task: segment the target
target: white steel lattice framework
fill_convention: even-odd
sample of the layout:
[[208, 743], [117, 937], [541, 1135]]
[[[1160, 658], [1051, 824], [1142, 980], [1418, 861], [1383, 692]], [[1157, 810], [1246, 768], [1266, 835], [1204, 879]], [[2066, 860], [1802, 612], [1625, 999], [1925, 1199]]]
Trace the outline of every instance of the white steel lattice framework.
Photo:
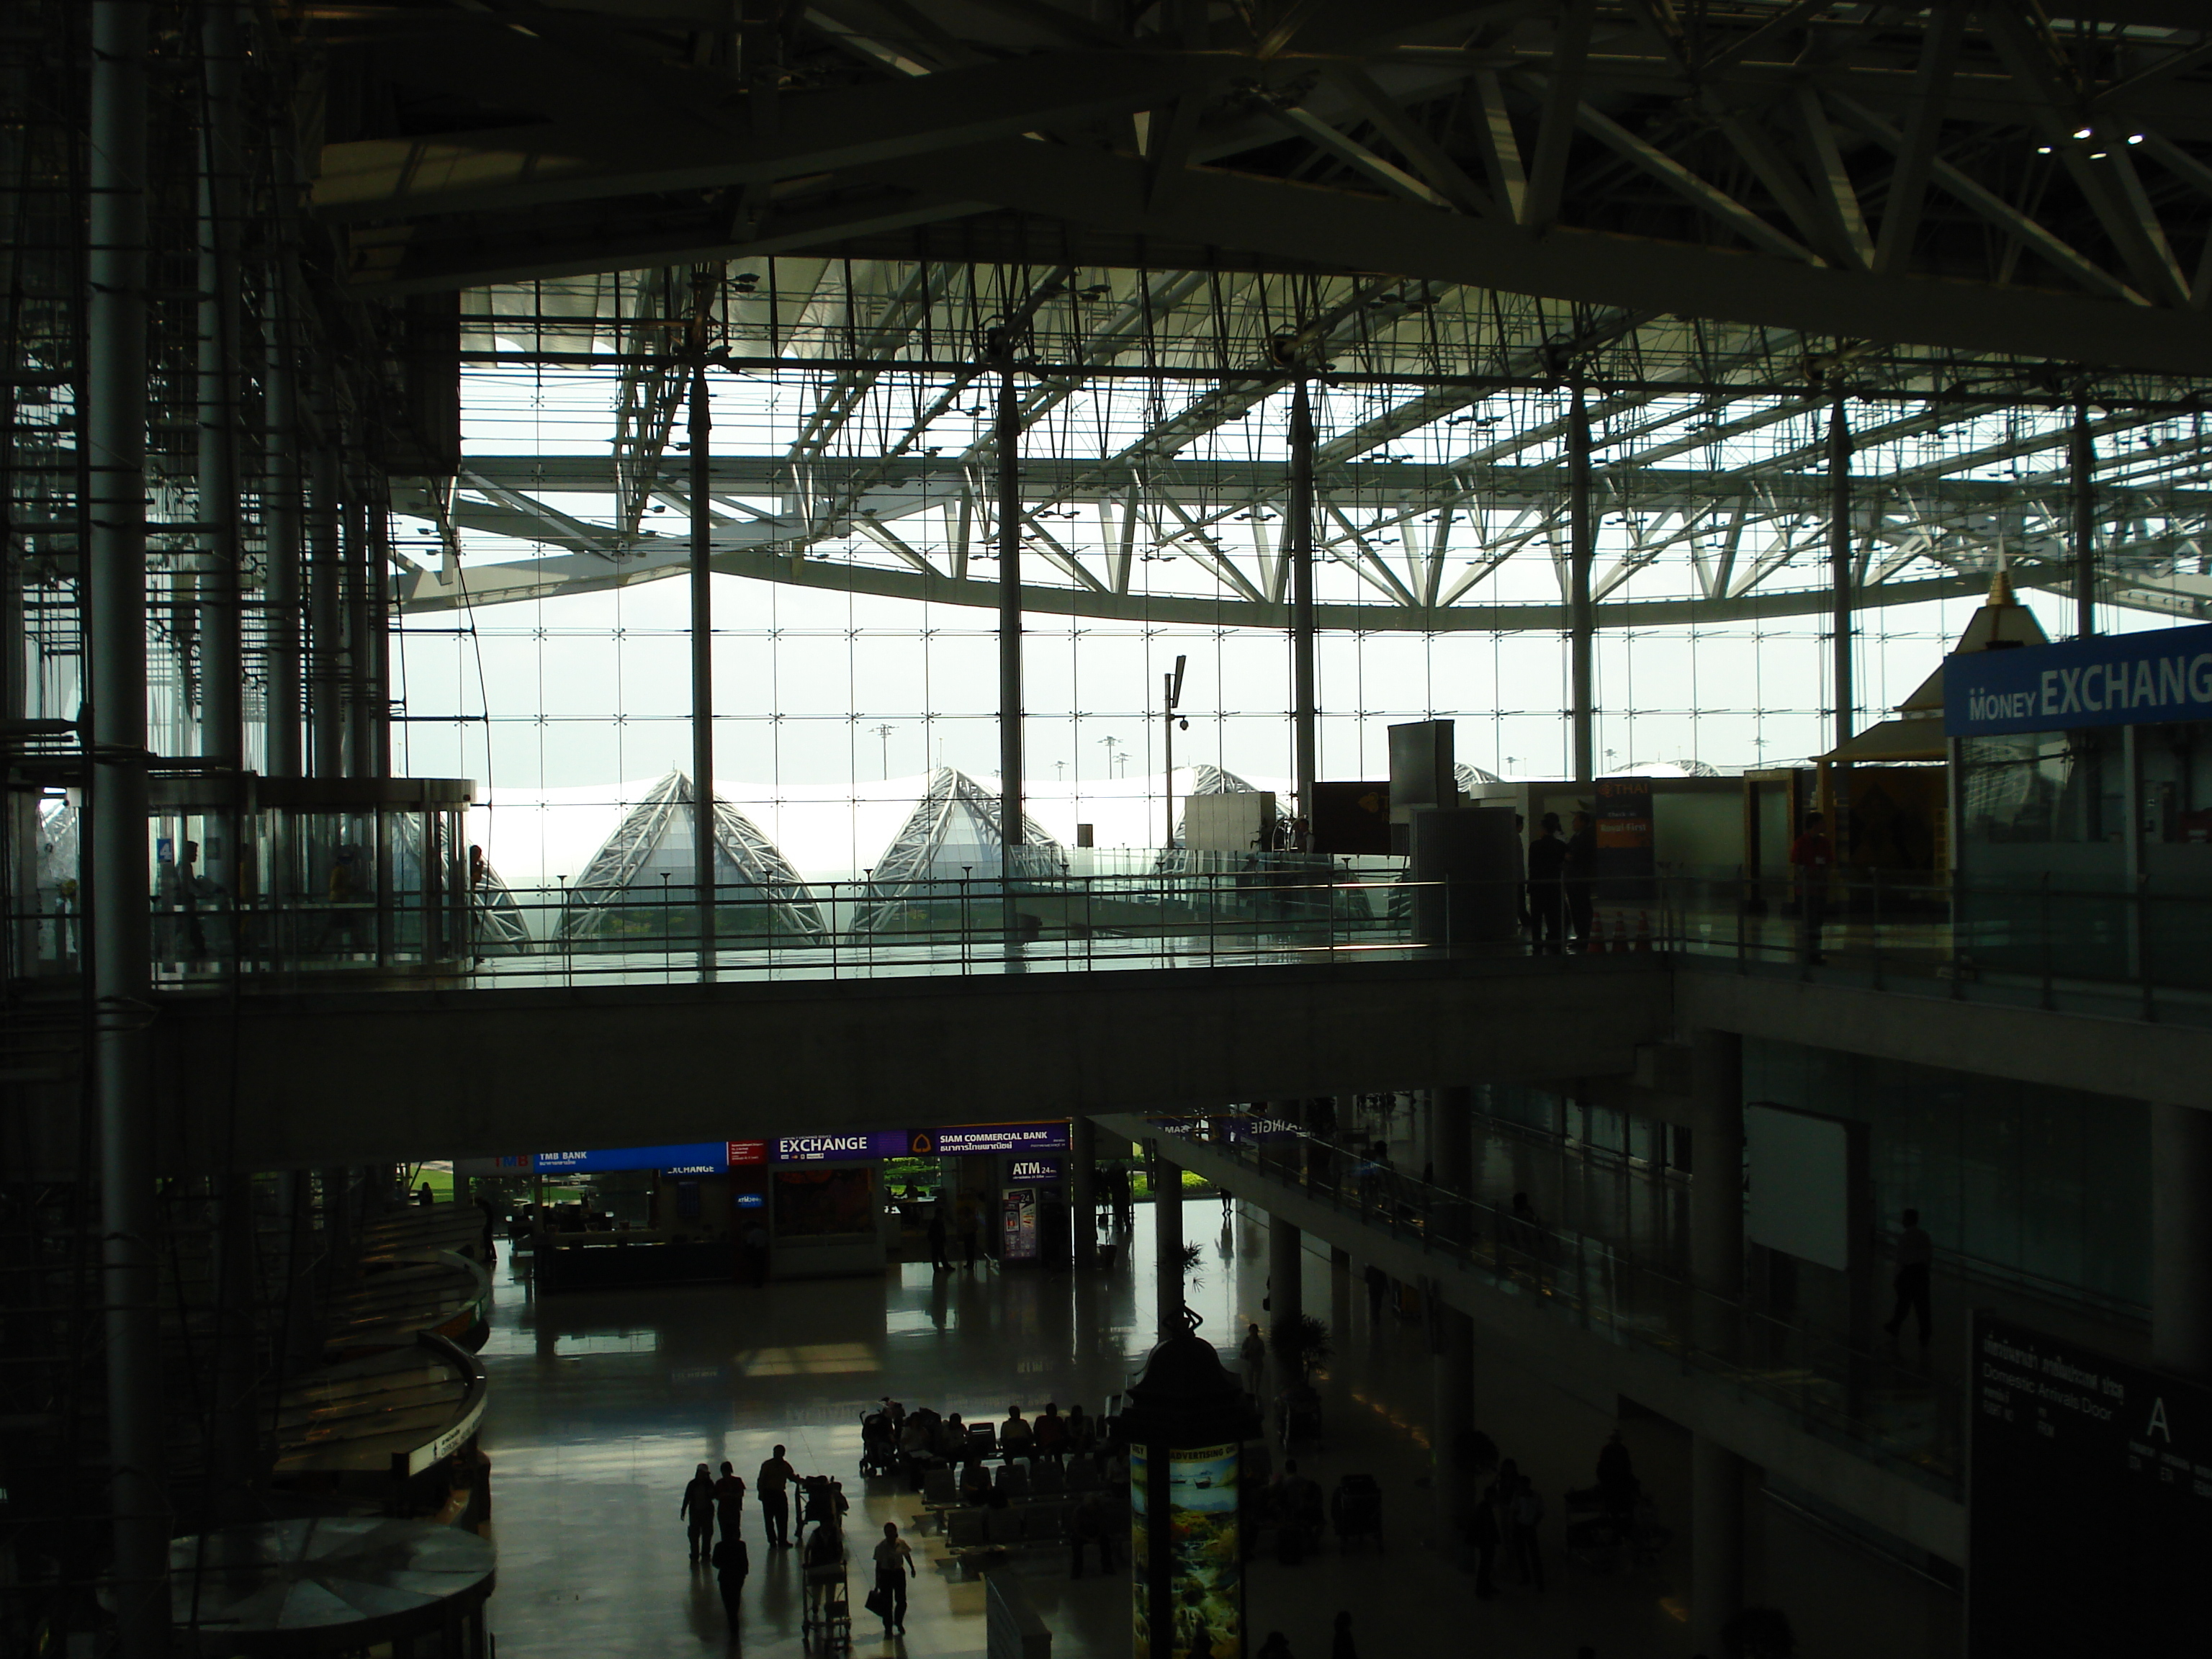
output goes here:
[[941, 767], [933, 771], [924, 797], [870, 870], [867, 902], [852, 923], [854, 933], [895, 931], [923, 919], [936, 907], [996, 902], [1002, 890], [1000, 878], [1010, 874], [1013, 880], [1057, 880], [1067, 872], [1061, 846], [1032, 820], [1024, 818], [1024, 842], [1014, 849], [1010, 871], [1005, 869], [999, 825], [1000, 801], [957, 768]]
[[[771, 442], [716, 442], [714, 567], [800, 585], [988, 606], [997, 596], [969, 568], [991, 536], [991, 433], [957, 418], [989, 388], [978, 337], [994, 325], [1020, 339], [1025, 610], [1167, 623], [1286, 626], [1280, 444], [1226, 460], [1224, 436], [1273, 418], [1291, 365], [1378, 396], [1320, 435], [1317, 553], [1356, 577], [1358, 597], [1322, 604], [1320, 628], [1423, 630], [1559, 629], [1569, 607], [1498, 579], [1559, 556], [1571, 527], [1560, 425], [1571, 384], [1587, 393], [1595, 514], [1609, 526], [1583, 627], [1684, 626], [1972, 595], [2002, 559], [2021, 586], [2070, 593], [2094, 552], [2099, 602], [2168, 614], [2211, 616], [2199, 384], [2212, 362], [2212, 28], [2170, 4], [1881, 7], [1838, 0], [1741, 0], [1686, 9], [1632, 0], [1127, 9], [1021, 0], [953, 9], [856, 0], [779, 12], [774, 27], [690, 25], [595, 0], [535, 11], [526, 32], [502, 13], [351, 4], [330, 49], [380, 75], [404, 52], [410, 125], [326, 130], [312, 198], [355, 291], [368, 296], [461, 291], [465, 358], [606, 376], [609, 453], [472, 453], [460, 477], [402, 494], [447, 540], [435, 568], [405, 570], [404, 603], [417, 611], [621, 586], [678, 568], [643, 515], [690, 507], [683, 472], [663, 465], [681, 379], [671, 364], [695, 319], [732, 373], [775, 378], [802, 405]], [[1824, 447], [1804, 428], [1848, 398], [1855, 552], [1840, 585], [1824, 567], [1833, 514]], [[1118, 375], [1158, 386], [1141, 421], [1099, 418], [1087, 447], [1068, 435]], [[546, 556], [478, 562], [459, 532], [531, 544]], [[1145, 581], [1148, 556], [1188, 582]]]
[[[692, 781], [683, 773], [672, 771], [625, 817], [574, 882], [558, 929], [562, 939], [617, 942], [631, 936], [644, 939], [693, 928]], [[736, 907], [737, 926], [725, 919], [717, 927], [740, 935], [766, 933], [811, 942], [825, 938], [828, 931], [810, 890], [769, 839], [738, 810], [718, 799], [714, 801], [715, 885], [718, 910]]]

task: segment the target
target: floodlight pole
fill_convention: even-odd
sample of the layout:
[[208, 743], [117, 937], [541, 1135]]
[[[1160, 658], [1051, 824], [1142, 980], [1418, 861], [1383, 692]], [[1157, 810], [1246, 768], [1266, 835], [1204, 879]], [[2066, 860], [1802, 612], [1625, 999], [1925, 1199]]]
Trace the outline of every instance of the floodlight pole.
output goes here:
[[1577, 784], [1589, 784], [1595, 777], [1594, 684], [1595, 619], [1591, 583], [1595, 556], [1589, 426], [1585, 390], [1578, 382], [1572, 389], [1566, 436], [1569, 467], [1569, 561], [1570, 696], [1574, 775]]
[[2087, 400], [2082, 398], [2075, 404], [2069, 445], [2069, 466], [2073, 522], [2074, 589], [2076, 636], [2085, 639], [2096, 634], [2094, 611], [2096, 570], [2096, 514], [2094, 488], [2095, 451]]
[[1020, 940], [1020, 921], [1015, 888], [1018, 850], [1024, 842], [1024, 685], [1022, 667], [1021, 501], [1019, 471], [1021, 424], [1011, 332], [993, 331], [988, 343], [1000, 374], [995, 424], [1000, 616], [998, 637], [1000, 678], [1001, 900], [1004, 935], [1009, 945]]
[[700, 973], [710, 978], [715, 969], [715, 841], [714, 815], [714, 745], [713, 732], [710, 471], [710, 416], [706, 357], [706, 336], [703, 315], [696, 336], [689, 403], [690, 540], [689, 568], [691, 698], [693, 874]]
[[1854, 621], [1852, 605], [1853, 571], [1851, 440], [1844, 398], [1839, 395], [1832, 401], [1827, 442], [1830, 489], [1829, 551], [1832, 593], [1832, 674], [1836, 701], [1834, 742], [1838, 748], [1850, 741], [1855, 730]]
[[1312, 846], [1317, 759], [1316, 700], [1315, 651], [1313, 427], [1307, 374], [1301, 368], [1296, 371], [1289, 437], [1289, 489], [1287, 502], [1287, 550], [1291, 562], [1294, 778], [1297, 803], [1296, 816], [1306, 825], [1297, 850], [1304, 851]]
[[1175, 726], [1187, 656], [1178, 655], [1174, 671], [1163, 673], [1165, 743], [1164, 757], [1165, 834], [1163, 844], [1164, 850], [1173, 848], [1175, 824], [1173, 777], [1173, 744]]

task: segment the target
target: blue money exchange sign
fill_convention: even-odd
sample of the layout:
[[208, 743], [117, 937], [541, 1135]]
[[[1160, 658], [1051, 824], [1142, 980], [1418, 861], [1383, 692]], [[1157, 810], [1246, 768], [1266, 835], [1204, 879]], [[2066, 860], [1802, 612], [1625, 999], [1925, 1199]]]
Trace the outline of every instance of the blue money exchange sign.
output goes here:
[[2212, 719], [2212, 624], [2085, 639], [2045, 646], [1953, 654], [1945, 664], [1945, 733], [1951, 737], [1967, 737]]

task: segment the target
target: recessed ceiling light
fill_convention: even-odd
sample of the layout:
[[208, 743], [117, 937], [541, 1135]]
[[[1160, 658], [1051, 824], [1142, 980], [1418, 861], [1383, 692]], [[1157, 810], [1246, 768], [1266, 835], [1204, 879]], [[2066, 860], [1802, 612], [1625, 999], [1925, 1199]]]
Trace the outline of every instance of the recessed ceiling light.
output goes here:
[[2075, 131], [2072, 136], [2076, 139], [2087, 139], [2093, 136], [2093, 129], [2087, 125]]

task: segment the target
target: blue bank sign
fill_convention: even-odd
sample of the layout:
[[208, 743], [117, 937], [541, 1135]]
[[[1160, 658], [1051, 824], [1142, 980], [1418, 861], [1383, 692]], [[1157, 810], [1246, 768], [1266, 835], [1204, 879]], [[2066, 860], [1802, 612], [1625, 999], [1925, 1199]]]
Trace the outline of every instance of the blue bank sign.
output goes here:
[[1947, 659], [1945, 670], [1945, 730], [1947, 736], [1962, 737], [2212, 719], [2212, 624], [2082, 640], [2046, 646], [1956, 654]]

